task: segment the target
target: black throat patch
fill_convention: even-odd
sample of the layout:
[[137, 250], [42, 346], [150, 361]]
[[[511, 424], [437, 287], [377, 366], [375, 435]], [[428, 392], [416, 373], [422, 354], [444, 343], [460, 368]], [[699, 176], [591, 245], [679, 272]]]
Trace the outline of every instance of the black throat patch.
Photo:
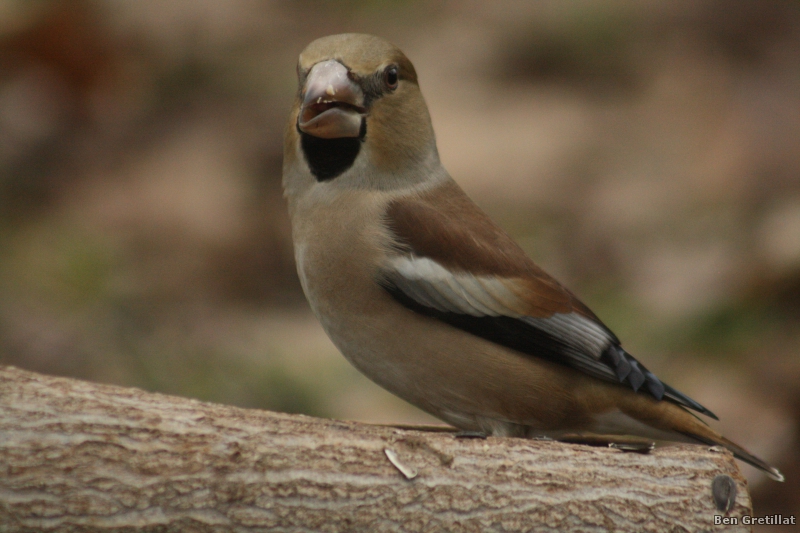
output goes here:
[[300, 132], [302, 150], [311, 171], [317, 181], [326, 181], [334, 179], [351, 167], [360, 150], [366, 131], [366, 122], [362, 120], [361, 135], [357, 138], [323, 139]]

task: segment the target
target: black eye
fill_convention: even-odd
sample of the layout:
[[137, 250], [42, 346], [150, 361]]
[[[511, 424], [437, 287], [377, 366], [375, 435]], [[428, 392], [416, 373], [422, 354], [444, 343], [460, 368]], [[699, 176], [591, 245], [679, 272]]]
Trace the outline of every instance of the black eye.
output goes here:
[[393, 90], [397, 88], [399, 79], [398, 70], [396, 66], [393, 65], [388, 67], [384, 70], [383, 77], [385, 85], [388, 89]]

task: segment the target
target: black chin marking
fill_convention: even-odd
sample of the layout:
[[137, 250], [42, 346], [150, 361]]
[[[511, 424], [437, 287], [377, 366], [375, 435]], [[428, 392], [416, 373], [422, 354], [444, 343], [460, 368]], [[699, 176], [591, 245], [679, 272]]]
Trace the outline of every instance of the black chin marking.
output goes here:
[[323, 139], [301, 132], [301, 146], [307, 163], [314, 177], [320, 182], [334, 179], [351, 167], [360, 150], [366, 131], [366, 121], [362, 119], [360, 136], [356, 138]]

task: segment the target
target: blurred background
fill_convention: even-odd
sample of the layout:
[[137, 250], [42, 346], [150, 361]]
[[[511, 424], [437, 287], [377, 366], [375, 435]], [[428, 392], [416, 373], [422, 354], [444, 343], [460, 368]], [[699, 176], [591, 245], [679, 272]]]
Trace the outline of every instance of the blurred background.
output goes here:
[[281, 191], [282, 130], [296, 89], [295, 61], [303, 47], [316, 37], [346, 31], [375, 33], [399, 45], [415, 64], [433, 119], [442, 159], [454, 178], [547, 270], [573, 289], [623, 340], [626, 348], [664, 379], [715, 411], [723, 421], [712, 425], [783, 470], [787, 483], [772, 483], [747, 466], [757, 515], [800, 513], [800, 27], [800, 2], [760, 0], [537, 1], [365, 1], [137, 0], [4, 0], [0, 5], [0, 362], [42, 372], [131, 386], [242, 406], [385, 423], [429, 423], [434, 420], [378, 388], [352, 368], [329, 342], [308, 309], [296, 278], [288, 218]]

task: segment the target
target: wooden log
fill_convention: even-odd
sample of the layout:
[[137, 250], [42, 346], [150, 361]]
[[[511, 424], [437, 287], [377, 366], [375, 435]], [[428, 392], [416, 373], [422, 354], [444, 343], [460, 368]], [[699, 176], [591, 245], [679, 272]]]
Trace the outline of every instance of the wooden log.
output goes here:
[[716, 476], [727, 475], [736, 483], [736, 497], [728, 517], [739, 518], [752, 512], [746, 484], [729, 452], [691, 444], [659, 448], [648, 454], [626, 453], [615, 449], [511, 438], [459, 439], [448, 433], [410, 430], [224, 406], [133, 389], [41, 375], [11, 367], [0, 367], [0, 532], [99, 531], [193, 532], [310, 531], [430, 532], [449, 531], [750, 531], [749, 526], [715, 527], [714, 516], [726, 516], [715, 505], [711, 485]]

